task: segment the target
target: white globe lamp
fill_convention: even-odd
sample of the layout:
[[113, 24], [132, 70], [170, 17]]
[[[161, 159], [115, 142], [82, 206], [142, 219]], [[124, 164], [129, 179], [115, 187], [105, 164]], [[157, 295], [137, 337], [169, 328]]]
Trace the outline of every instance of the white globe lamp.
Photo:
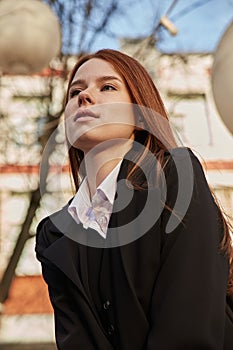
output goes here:
[[0, 0], [0, 72], [12, 74], [29, 74], [36, 73], [47, 67], [52, 58], [56, 57], [59, 53], [61, 48], [61, 33], [59, 21], [56, 16], [48, 5], [38, 0]]
[[221, 117], [224, 123], [233, 135], [233, 21], [228, 27], [221, 38], [215, 53], [214, 58], [211, 81], [213, 94], [216, 106]]

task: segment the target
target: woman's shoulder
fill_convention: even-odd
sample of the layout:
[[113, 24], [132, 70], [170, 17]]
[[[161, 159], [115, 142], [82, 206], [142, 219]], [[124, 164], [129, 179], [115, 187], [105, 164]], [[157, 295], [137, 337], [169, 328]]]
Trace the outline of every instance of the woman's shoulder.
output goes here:
[[64, 207], [57, 211], [45, 217], [38, 223], [36, 231], [36, 247], [40, 246], [41, 248], [45, 248], [49, 246], [51, 244], [57, 239], [63, 236], [62, 230], [60, 228], [59, 222], [66, 220], [65, 217], [70, 214], [68, 214], [68, 210], [69, 203], [67, 203]]
[[187, 215], [196, 215], [198, 212], [200, 216], [209, 211], [212, 215], [219, 216], [219, 211], [216, 205], [215, 199], [209, 185], [201, 162], [199, 159], [191, 149], [182, 147], [171, 150], [167, 155], [167, 161], [164, 167], [163, 178], [163, 187], [164, 191], [162, 192], [168, 207], [172, 209], [174, 213], [181, 213], [180, 217], [184, 217]]
[[176, 147], [178, 148], [171, 149], [165, 152], [162, 167], [164, 176], [165, 176], [167, 185], [171, 182], [173, 184], [180, 182], [180, 184], [191, 183], [192, 184], [201, 179], [202, 182], [206, 183], [206, 179], [203, 167], [201, 163], [200, 158], [194, 152], [194, 151], [187, 147]]
[[165, 160], [163, 169], [167, 184], [171, 183], [173, 185], [175, 184], [185, 186], [192, 186], [194, 190], [204, 186], [209, 190], [209, 185], [206, 176], [204, 168], [204, 162], [201, 157], [197, 155], [194, 151], [187, 147], [180, 147], [171, 150], [165, 154]]
[[202, 168], [200, 161], [198, 157], [192, 149], [188, 147], [179, 147], [171, 149], [165, 151], [165, 158], [166, 164], [170, 165], [173, 163], [177, 164], [180, 162], [186, 162], [183, 164], [187, 164], [189, 163], [193, 165], [193, 166], [197, 166]]

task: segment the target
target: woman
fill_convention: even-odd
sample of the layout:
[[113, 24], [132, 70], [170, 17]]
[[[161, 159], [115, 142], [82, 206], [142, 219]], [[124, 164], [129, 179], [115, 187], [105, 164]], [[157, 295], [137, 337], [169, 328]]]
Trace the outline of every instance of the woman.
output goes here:
[[136, 60], [120, 52], [107, 49], [80, 58], [71, 73], [68, 85], [65, 111], [66, 131], [71, 169], [77, 192], [73, 199], [60, 211], [46, 218], [39, 224], [37, 232], [36, 253], [42, 265], [43, 276], [48, 285], [50, 298], [54, 308], [57, 349], [118, 350], [233, 349], [233, 329], [230, 306], [232, 291], [232, 255], [229, 230], [207, 184], [201, 165], [190, 149], [177, 146], [168, 122], [168, 118], [159, 94], [147, 72]]

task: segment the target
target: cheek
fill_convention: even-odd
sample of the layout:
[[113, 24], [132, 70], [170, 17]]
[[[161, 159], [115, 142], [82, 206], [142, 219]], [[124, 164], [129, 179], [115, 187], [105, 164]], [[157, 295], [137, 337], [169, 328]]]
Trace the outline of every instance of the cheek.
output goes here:
[[103, 109], [103, 113], [105, 122], [113, 123], [115, 122], [116, 123], [129, 124], [133, 126], [135, 125], [135, 121], [133, 109], [133, 105], [130, 103], [125, 103], [119, 102], [117, 103], [105, 104]]
[[64, 114], [65, 118], [67, 119], [70, 115], [72, 111], [72, 105], [71, 101], [68, 101], [68, 102], [65, 107]]
[[72, 109], [70, 104], [67, 104], [64, 111], [64, 116], [65, 130], [66, 136], [70, 144], [71, 144], [72, 146], [75, 141], [76, 136], [75, 129], [73, 123], [72, 113]]

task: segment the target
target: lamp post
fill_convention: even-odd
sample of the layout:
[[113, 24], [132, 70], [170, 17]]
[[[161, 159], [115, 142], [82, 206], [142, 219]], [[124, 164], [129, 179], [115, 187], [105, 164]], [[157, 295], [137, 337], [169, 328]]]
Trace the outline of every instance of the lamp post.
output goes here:
[[[21, 75], [29, 75], [40, 71], [49, 65], [50, 61], [59, 54], [61, 46], [61, 34], [59, 21], [48, 5], [38, 0], [0, 0], [0, 71], [2, 74]], [[11, 257], [6, 269], [0, 279], [0, 317], [1, 315], [1, 306], [7, 298], [16, 267], [25, 243], [30, 235], [30, 226], [36, 209], [40, 200], [40, 193], [39, 189], [32, 191], [30, 200], [29, 209]]]

